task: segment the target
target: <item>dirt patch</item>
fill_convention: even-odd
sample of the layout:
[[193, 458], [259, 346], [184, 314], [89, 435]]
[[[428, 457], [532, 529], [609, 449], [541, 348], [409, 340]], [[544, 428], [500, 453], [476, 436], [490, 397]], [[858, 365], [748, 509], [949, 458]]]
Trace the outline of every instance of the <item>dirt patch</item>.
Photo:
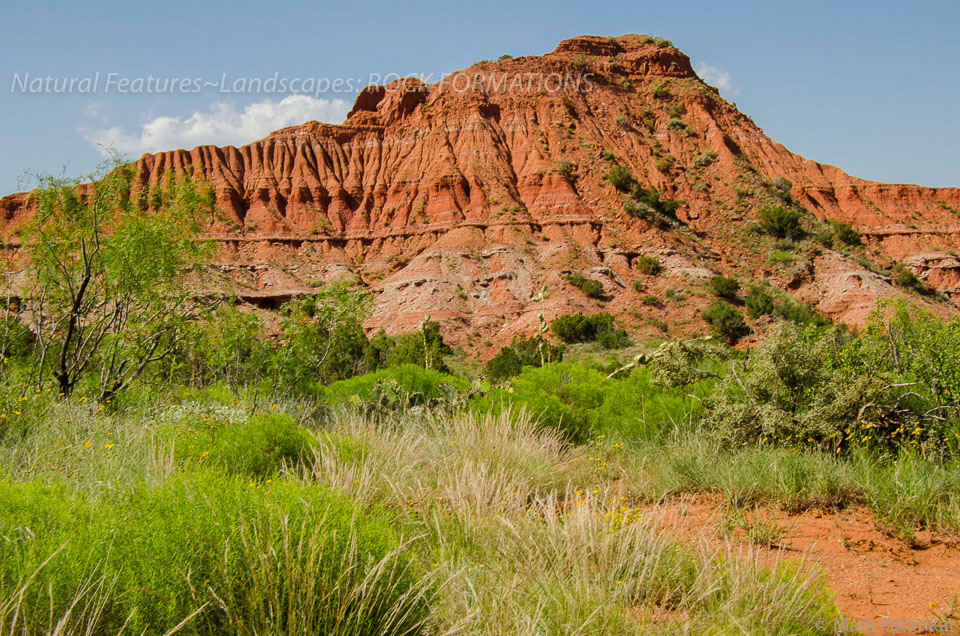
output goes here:
[[[929, 532], [918, 532], [911, 540], [887, 535], [868, 509], [857, 507], [837, 513], [812, 510], [797, 515], [772, 507], [732, 509], [717, 497], [699, 496], [660, 504], [649, 511], [682, 537], [702, 537], [709, 542], [729, 540], [759, 545], [759, 555], [771, 565], [779, 560], [804, 560], [807, 565], [821, 570], [840, 610], [849, 621], [847, 632], [897, 633], [896, 625], [904, 626], [899, 633], [943, 633], [952, 620], [952, 633], [960, 633], [960, 539]], [[921, 623], [910, 625], [907, 621], [929, 621], [933, 629]]]

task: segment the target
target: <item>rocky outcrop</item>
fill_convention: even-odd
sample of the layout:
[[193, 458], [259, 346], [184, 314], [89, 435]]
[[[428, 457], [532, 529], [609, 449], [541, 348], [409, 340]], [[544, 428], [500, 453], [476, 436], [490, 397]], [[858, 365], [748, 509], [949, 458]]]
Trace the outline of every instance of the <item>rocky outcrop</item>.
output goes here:
[[[799, 279], [770, 264], [766, 252], [747, 230], [762, 206], [790, 195], [819, 219], [842, 219], [861, 231], [867, 243], [861, 259], [904, 260], [940, 287], [956, 287], [953, 265], [934, 266], [908, 259], [920, 251], [947, 250], [960, 245], [960, 190], [867, 182], [787, 151], [697, 77], [684, 53], [644, 36], [628, 35], [615, 38], [579, 37], [564, 41], [549, 55], [479, 63], [430, 86], [413, 79], [363, 89], [342, 126], [312, 122], [281, 130], [241, 148], [208, 146], [145, 155], [137, 161], [141, 188], [154, 184], [170, 171], [190, 170], [213, 186], [218, 210], [207, 231], [220, 245], [216, 283], [279, 296], [308, 291], [325, 279], [349, 273], [358, 276], [378, 294], [371, 326], [403, 332], [428, 313], [442, 320], [452, 340], [471, 346], [505, 339], [536, 324], [536, 315], [605, 308], [638, 327], [663, 321], [678, 332], [698, 329], [697, 312], [709, 301], [699, 293], [703, 272], [722, 271], [747, 279], [761, 277], [807, 299], [835, 318], [860, 323], [876, 297], [898, 293], [884, 277], [833, 251], [797, 255], [807, 268]], [[679, 228], [625, 214], [622, 194], [604, 179], [613, 162], [627, 167], [640, 184], [683, 202], [677, 212]], [[608, 295], [603, 302], [586, 299], [562, 280], [572, 270], [602, 280]], [[0, 212], [11, 230], [30, 213], [23, 194], [0, 199]], [[630, 267], [639, 253], [664, 254], [665, 274], [649, 280]], [[632, 282], [639, 280], [656, 302], [641, 303]], [[693, 293], [684, 303], [665, 296], [668, 287]]]

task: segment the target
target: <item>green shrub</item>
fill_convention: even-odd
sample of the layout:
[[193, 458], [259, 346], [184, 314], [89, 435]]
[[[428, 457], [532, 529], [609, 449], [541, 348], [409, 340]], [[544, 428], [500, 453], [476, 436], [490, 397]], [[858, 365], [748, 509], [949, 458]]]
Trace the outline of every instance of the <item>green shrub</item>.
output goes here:
[[601, 298], [603, 294], [603, 284], [599, 281], [587, 278], [578, 273], [573, 273], [566, 276], [565, 278], [570, 284], [578, 289], [590, 298]]
[[738, 310], [726, 302], [718, 300], [711, 303], [701, 316], [712, 328], [717, 335], [732, 343], [750, 332]]
[[597, 343], [604, 349], [609, 350], [620, 349], [631, 345], [631, 342], [625, 330], [621, 329], [604, 331], [597, 334]]
[[686, 126], [683, 121], [677, 118], [672, 118], [667, 122], [666, 127], [670, 130], [675, 130], [682, 129]]
[[451, 372], [444, 362], [444, 357], [453, 353], [452, 349], [446, 344], [440, 331], [439, 323], [428, 319], [420, 324], [418, 331], [400, 336], [393, 340], [385, 337], [382, 345], [377, 342], [371, 342], [371, 346], [379, 346], [383, 348], [379, 354], [382, 358], [382, 363], [378, 362], [376, 366], [367, 366], [370, 370], [387, 366], [398, 366], [412, 364], [446, 373]]
[[[471, 401], [471, 410], [482, 413], [491, 412], [498, 413], [507, 407], [524, 408], [544, 426], [558, 429], [571, 441], [584, 441], [595, 433], [614, 434], [621, 438], [652, 438], [674, 428], [680, 421], [699, 408], [699, 401], [710, 389], [708, 382], [694, 390], [689, 387], [676, 391], [653, 385], [650, 371], [638, 368], [626, 376], [607, 379], [602, 372], [570, 363], [548, 364], [541, 368], [525, 368], [520, 375], [510, 381], [511, 386], [474, 397]], [[697, 398], [690, 397], [689, 393], [700, 393]]]
[[654, 188], [648, 190], [636, 185], [631, 191], [631, 198], [626, 201], [624, 205], [625, 211], [632, 216], [654, 221], [662, 220], [672, 224], [676, 221], [676, 211], [679, 207], [681, 201], [660, 198], [662, 193]]
[[626, 130], [630, 128], [630, 121], [628, 116], [624, 112], [619, 112], [615, 118], [615, 124], [620, 128]]
[[694, 166], [698, 168], [704, 168], [713, 164], [717, 158], [717, 153], [709, 148], [699, 155], [694, 161]]
[[774, 310], [774, 298], [761, 286], [755, 285], [750, 287], [750, 291], [746, 298], [745, 303], [747, 312], [750, 317], [755, 319], [761, 316], [773, 314]]
[[662, 268], [662, 265], [658, 258], [641, 254], [636, 258], [635, 267], [646, 275], [655, 276], [661, 272]]
[[220, 423], [213, 427], [202, 427], [185, 436], [176, 446], [178, 456], [207, 465], [215, 464], [221, 466], [227, 471], [262, 479], [274, 477], [284, 465], [294, 466], [312, 458], [312, 437], [289, 416], [277, 413], [268, 413], [252, 417], [238, 424]]
[[861, 234], [848, 223], [836, 220], [829, 220], [828, 223], [832, 234], [836, 239], [845, 244], [851, 246], [857, 246], [861, 245]]
[[710, 292], [719, 297], [729, 299], [736, 299], [740, 288], [739, 282], [732, 278], [719, 275], [715, 275], [707, 282], [707, 287]]
[[838, 454], [864, 447], [888, 452], [909, 453], [938, 461], [957, 452], [956, 428], [960, 405], [960, 319], [942, 323], [931, 314], [908, 309], [906, 304], [881, 303], [870, 317], [866, 328], [856, 337], [842, 329], [778, 324], [739, 367], [737, 376], [726, 378], [709, 404], [707, 424], [733, 444], [758, 443], [823, 449]]
[[574, 59], [572, 63], [573, 68], [578, 71], [583, 71], [590, 67], [593, 61], [592, 57], [584, 53], [579, 53]]
[[576, 165], [572, 161], [565, 159], [560, 159], [554, 163], [554, 171], [562, 175], [569, 181], [573, 179], [575, 175]]
[[[84, 585], [102, 575], [108, 583], [100, 590], [101, 614], [97, 631], [103, 633], [134, 632], [165, 633], [198, 611], [185, 625], [192, 633], [279, 632], [303, 630], [312, 633], [379, 633], [414, 628], [426, 618], [427, 605], [416, 594], [404, 597], [419, 581], [408, 556], [396, 553], [400, 542], [387, 522], [375, 516], [359, 512], [350, 502], [317, 484], [305, 489], [295, 483], [274, 483], [257, 488], [243, 480], [212, 473], [171, 477], [157, 489], [140, 488], [108, 500], [91, 501], [64, 488], [49, 488], [30, 483], [13, 484], [0, 480], [0, 531], [7, 540], [0, 542], [0, 598], [10, 598], [26, 578], [37, 572], [20, 605], [20, 619], [27, 633], [40, 632], [52, 616], [64, 616]], [[384, 559], [395, 564], [366, 582], [364, 578]], [[404, 618], [390, 617], [393, 609], [410, 611]]]
[[623, 166], [618, 164], [613, 164], [606, 173], [606, 178], [608, 182], [620, 191], [627, 192], [635, 185], [635, 180], [629, 170]]
[[922, 295], [933, 296], [937, 293], [935, 288], [921, 280], [916, 274], [901, 264], [897, 263], [894, 268], [892, 274], [892, 278], [894, 283], [897, 287], [918, 293]]
[[801, 216], [800, 212], [795, 210], [778, 206], [773, 208], [765, 208], [760, 211], [761, 222], [760, 224], [762, 231], [772, 236], [782, 239], [786, 238], [791, 239], [797, 239], [802, 237], [804, 233], [800, 222]]
[[646, 289], [643, 280], [638, 279], [633, 281], [632, 285], [635, 291], [640, 293], [644, 293]]
[[449, 399], [452, 393], [466, 393], [469, 389], [469, 383], [460, 378], [431, 369], [426, 369], [418, 365], [404, 364], [334, 383], [321, 389], [320, 397], [323, 402], [329, 405], [359, 403], [391, 405], [396, 401], [401, 405], [428, 405], [432, 402]]
[[776, 302], [775, 313], [785, 319], [793, 322], [799, 325], [822, 326], [828, 325], [831, 321], [822, 316], [808, 303], [801, 301], [796, 301], [786, 298]]
[[519, 374], [523, 367], [527, 366], [540, 367], [545, 363], [562, 361], [564, 350], [563, 345], [553, 345], [538, 335], [532, 338], [528, 338], [522, 334], [514, 338], [510, 346], [502, 348], [498, 354], [489, 360], [484, 367], [486, 375], [492, 380], [501, 381]]
[[771, 263], [789, 263], [798, 260], [798, 257], [794, 254], [790, 252], [777, 249], [772, 249], [768, 255], [768, 261]]
[[562, 315], [552, 321], [550, 328], [559, 339], [566, 343], [574, 343], [599, 341], [602, 336], [606, 335], [600, 344], [606, 348], [613, 348], [603, 345], [628, 341], [625, 331], [616, 329], [613, 318], [610, 314], [602, 312], [591, 316], [586, 316], [582, 314]]
[[35, 339], [34, 333], [14, 315], [5, 313], [0, 320], [0, 353], [4, 359], [20, 360], [29, 357], [32, 352]]
[[655, 80], [650, 84], [649, 90], [652, 97], [659, 100], [669, 100], [673, 97], [669, 90], [667, 82], [659, 80]]
[[792, 182], [789, 180], [781, 176], [777, 176], [772, 180], [771, 185], [777, 194], [784, 198], [789, 198], [792, 187]]
[[654, 295], [650, 294], [647, 294], [641, 298], [641, 303], [645, 306], [655, 306], [659, 303], [659, 299]]

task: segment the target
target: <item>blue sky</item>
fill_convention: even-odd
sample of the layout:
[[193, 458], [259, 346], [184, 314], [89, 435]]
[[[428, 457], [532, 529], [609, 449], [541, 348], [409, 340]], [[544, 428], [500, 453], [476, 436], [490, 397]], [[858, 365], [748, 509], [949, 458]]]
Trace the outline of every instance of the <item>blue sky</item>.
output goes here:
[[[171, 0], [161, 3], [22, 2], [3, 8], [4, 36], [0, 44], [0, 194], [15, 191], [23, 171], [84, 173], [102, 158], [96, 144], [110, 143], [134, 158], [145, 150], [252, 141], [274, 128], [314, 118], [337, 122], [352, 101], [353, 91], [294, 97], [284, 93], [227, 94], [218, 89], [224, 75], [229, 89], [239, 78], [364, 78], [391, 73], [437, 75], [503, 54], [541, 54], [552, 50], [561, 39], [581, 34], [647, 33], [671, 38], [700, 68], [711, 67], [710, 80], [773, 138], [806, 157], [839, 166], [854, 175], [875, 180], [960, 187], [960, 46], [956, 34], [960, 21], [960, 4], [932, 1], [920, 6], [882, 1], [857, 3], [695, 2], [551, 2], [415, 3], [235, 2], [218, 4]], [[185, 92], [120, 92], [117, 84], [105, 91], [110, 73], [115, 78], [197, 79], [219, 85]], [[101, 74], [95, 94], [48, 94], [21, 90], [26, 82], [47, 77], [92, 77]]]

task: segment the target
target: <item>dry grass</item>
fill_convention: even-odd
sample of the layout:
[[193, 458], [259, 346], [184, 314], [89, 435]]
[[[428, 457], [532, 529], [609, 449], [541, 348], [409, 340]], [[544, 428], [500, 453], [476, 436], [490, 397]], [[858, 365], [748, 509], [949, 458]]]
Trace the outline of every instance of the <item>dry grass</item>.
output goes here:
[[620, 480], [597, 472], [588, 447], [571, 447], [535, 425], [523, 412], [496, 417], [464, 414], [447, 419], [411, 417], [378, 422], [348, 411], [338, 414], [330, 429], [321, 434], [314, 469], [315, 477], [367, 505], [384, 505], [396, 511], [398, 522], [419, 536], [420, 549], [431, 557], [431, 567], [442, 572], [445, 587], [432, 608], [439, 633], [525, 634], [554, 633], [722, 632], [726, 630], [759, 633], [812, 630], [808, 616], [829, 615], [833, 610], [816, 577], [786, 566], [773, 573], [759, 566], [751, 550], [707, 543], [679, 544], [656, 520], [656, 511], [642, 515]]

